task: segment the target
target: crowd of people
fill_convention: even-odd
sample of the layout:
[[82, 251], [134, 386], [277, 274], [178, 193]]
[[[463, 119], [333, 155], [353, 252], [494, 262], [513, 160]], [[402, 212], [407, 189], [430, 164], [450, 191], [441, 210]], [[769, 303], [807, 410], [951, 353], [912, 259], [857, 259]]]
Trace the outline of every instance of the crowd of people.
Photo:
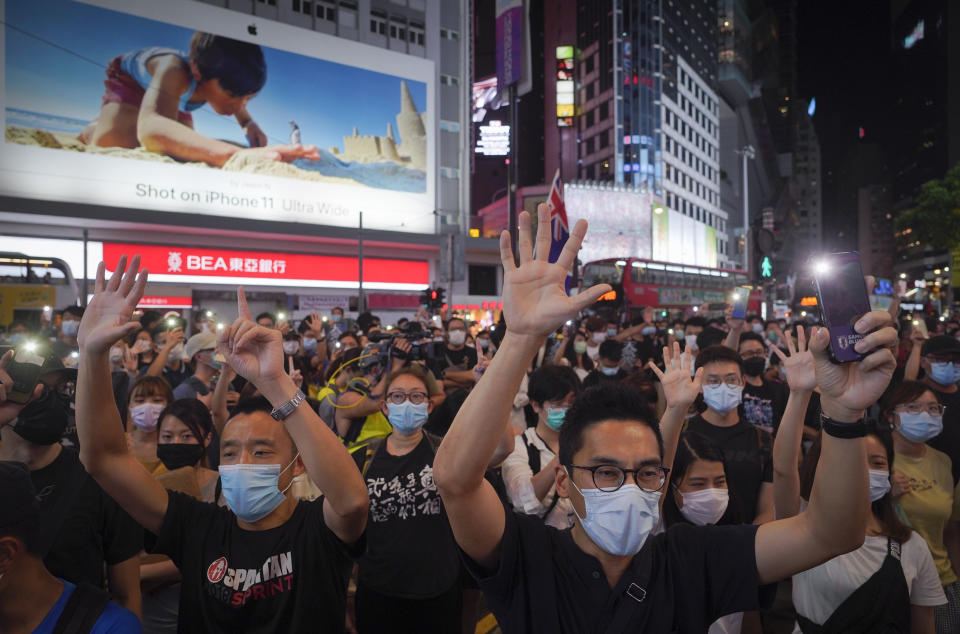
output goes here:
[[[814, 322], [699, 312], [674, 319], [648, 308], [631, 320], [593, 312], [605, 284], [568, 296], [563, 283], [586, 231], [578, 222], [557, 262], [548, 262], [549, 216], [541, 208], [535, 257], [529, 219], [522, 215], [515, 260], [508, 236], [500, 239], [504, 276], [502, 319], [486, 326], [452, 315], [439, 322], [425, 311], [387, 326], [369, 312], [350, 319], [341, 308], [291, 323], [267, 312], [254, 317], [240, 288], [235, 322], [217, 324], [202, 310], [189, 324], [179, 317], [135, 310], [148, 278], [135, 255], [108, 278], [101, 263], [90, 303], [62, 311], [56, 331], [32, 332], [26, 323], [7, 324], [0, 370], [0, 632], [273, 632], [474, 633], [481, 610], [490, 610], [503, 632], [863, 632], [960, 633], [960, 321], [950, 315], [900, 315], [896, 308], [864, 314], [856, 324], [863, 361], [839, 365], [828, 358], [829, 335]], [[21, 376], [28, 363], [42, 366], [36, 387]]]

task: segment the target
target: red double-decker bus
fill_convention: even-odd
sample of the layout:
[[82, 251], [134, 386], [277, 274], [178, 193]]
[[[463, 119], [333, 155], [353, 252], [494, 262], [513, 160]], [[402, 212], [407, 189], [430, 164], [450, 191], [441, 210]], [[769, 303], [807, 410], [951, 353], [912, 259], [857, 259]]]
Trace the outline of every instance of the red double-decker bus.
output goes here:
[[[645, 307], [650, 307], [668, 310], [688, 309], [705, 304], [730, 303], [732, 291], [738, 287], [749, 286], [748, 277], [745, 271], [676, 264], [630, 257], [599, 260], [585, 263], [581, 273], [583, 289], [598, 283], [609, 283], [614, 289], [599, 299], [597, 312], [633, 313]], [[760, 289], [751, 291], [747, 313], [759, 313], [763, 297]]]

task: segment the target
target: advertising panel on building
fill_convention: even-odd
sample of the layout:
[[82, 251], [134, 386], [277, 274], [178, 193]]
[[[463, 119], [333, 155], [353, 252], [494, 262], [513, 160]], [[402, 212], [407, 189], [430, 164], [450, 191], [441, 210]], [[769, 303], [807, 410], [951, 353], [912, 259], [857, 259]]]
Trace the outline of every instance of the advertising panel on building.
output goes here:
[[435, 101], [434, 62], [274, 22], [262, 21], [252, 28], [249, 16], [188, 0], [86, 0], [8, 0], [0, 3], [5, 23], [0, 51], [5, 83], [1, 101], [6, 137], [0, 157], [0, 195], [17, 198], [82, 203], [143, 211], [129, 221], [150, 221], [152, 211], [356, 228], [362, 210], [364, 228], [421, 233], [435, 232]]
[[648, 259], [652, 258], [651, 245], [651, 217], [652, 195], [638, 191], [588, 186], [568, 183], [564, 188], [564, 200], [569, 221], [571, 227], [581, 217], [589, 222], [589, 231], [580, 252], [579, 259], [584, 262], [613, 257], [635, 257]]

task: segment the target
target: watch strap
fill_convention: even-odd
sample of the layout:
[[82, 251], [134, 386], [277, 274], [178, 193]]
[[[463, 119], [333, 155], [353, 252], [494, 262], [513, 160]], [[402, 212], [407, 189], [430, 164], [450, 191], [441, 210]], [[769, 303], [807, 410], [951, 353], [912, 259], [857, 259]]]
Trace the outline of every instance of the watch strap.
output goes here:
[[836, 438], [845, 439], [861, 438], [865, 436], [867, 432], [867, 426], [864, 417], [854, 422], [845, 422], [837, 421], [825, 415], [821, 410], [820, 415], [821, 428], [823, 432]]
[[301, 403], [305, 400], [306, 396], [302, 391], [298, 389], [294, 396], [286, 402], [275, 408], [271, 411], [271, 415], [275, 420], [282, 421], [291, 415]]

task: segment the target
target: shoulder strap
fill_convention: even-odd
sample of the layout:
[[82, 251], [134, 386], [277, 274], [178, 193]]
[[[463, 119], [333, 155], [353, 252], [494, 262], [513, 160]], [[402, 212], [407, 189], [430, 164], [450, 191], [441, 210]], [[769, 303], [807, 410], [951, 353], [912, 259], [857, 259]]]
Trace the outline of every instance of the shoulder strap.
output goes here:
[[528, 463], [533, 474], [539, 473], [542, 467], [540, 452], [540, 450], [531, 443], [524, 432], [523, 436], [528, 458]]
[[424, 434], [427, 440], [433, 454], [435, 455], [442, 441], [440, 437], [424, 430]]
[[370, 467], [370, 466], [377, 451], [385, 439], [384, 437], [376, 437], [371, 439], [365, 446], [364, 459], [361, 469], [361, 475], [365, 476]]
[[90, 632], [103, 612], [109, 601], [109, 595], [104, 591], [86, 584], [76, 586], [53, 630], [52, 634], [86, 634]]

